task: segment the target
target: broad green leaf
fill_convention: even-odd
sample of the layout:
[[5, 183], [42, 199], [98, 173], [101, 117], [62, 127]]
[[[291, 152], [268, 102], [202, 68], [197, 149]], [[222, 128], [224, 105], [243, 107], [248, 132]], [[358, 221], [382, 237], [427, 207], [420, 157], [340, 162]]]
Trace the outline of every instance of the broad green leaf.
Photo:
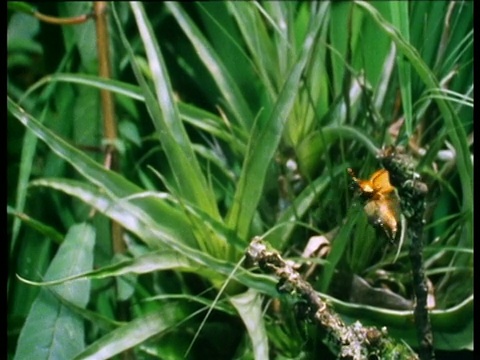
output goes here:
[[11, 1], [7, 3], [8, 5], [8, 9], [17, 11], [25, 13], [32, 15], [36, 12], [36, 8], [35, 8], [26, 2], [23, 2]]
[[[15, 359], [50, 359], [54, 358], [63, 359], [71, 358], [84, 348], [84, 324], [82, 318], [60, 302], [51, 292], [52, 291], [66, 300], [82, 308], [86, 307], [90, 294], [90, 281], [85, 279], [56, 286], [50, 289], [42, 289], [37, 298], [34, 302], [19, 337]], [[72, 227], [67, 234], [64, 241], [59, 248], [45, 275], [46, 280], [64, 277], [90, 270], [93, 265], [93, 249], [95, 241], [95, 231], [88, 223], [82, 223]]]
[[263, 308], [262, 310], [263, 305], [262, 298], [259, 293], [251, 289], [248, 290], [248, 291], [230, 298], [231, 303], [237, 310], [246, 328], [252, 343], [254, 356], [258, 360], [267, 359], [269, 356], [268, 339], [264, 323], [264, 317], [262, 316]]
[[[89, 73], [97, 73], [97, 65], [98, 57], [97, 44], [90, 40], [96, 38], [96, 29], [94, 21], [87, 21], [78, 26], [62, 26], [62, 35], [66, 49], [70, 49], [74, 48], [78, 49], [78, 54], [83, 67]], [[90, 13], [94, 5], [90, 2], [84, 1], [79, 1], [77, 2], [62, 2], [58, 4], [58, 17], [74, 17]], [[92, 114], [83, 114], [93, 118], [93, 111]]]

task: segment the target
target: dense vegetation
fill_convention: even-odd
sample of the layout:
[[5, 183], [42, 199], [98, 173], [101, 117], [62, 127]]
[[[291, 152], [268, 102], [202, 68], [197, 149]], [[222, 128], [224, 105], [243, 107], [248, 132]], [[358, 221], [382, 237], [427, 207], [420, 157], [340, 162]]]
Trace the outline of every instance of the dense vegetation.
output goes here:
[[[377, 154], [390, 145], [404, 150], [427, 187], [423, 257], [428, 285], [435, 350], [441, 351], [473, 350], [473, 2], [270, 2], [106, 3], [106, 12], [69, 25], [50, 25], [39, 13], [64, 18], [89, 14], [94, 10], [91, 2], [37, 3], [9, 3], [7, 20], [8, 198], [9, 273], [7, 286], [9, 359], [135, 358], [140, 359], [309, 359], [327, 353], [322, 332], [295, 316], [297, 304], [277, 291], [274, 278], [243, 266], [243, 256], [252, 238], [259, 235], [282, 254], [302, 266], [299, 270], [348, 324], [355, 321], [386, 328], [391, 336], [418, 347], [411, 311], [413, 302], [408, 235], [391, 243], [385, 232], [371, 226], [353, 189], [349, 167], [363, 180], [382, 167]], [[302, 255], [314, 238], [321, 244], [309, 259]], [[368, 295], [360, 297], [358, 283], [367, 284]]]

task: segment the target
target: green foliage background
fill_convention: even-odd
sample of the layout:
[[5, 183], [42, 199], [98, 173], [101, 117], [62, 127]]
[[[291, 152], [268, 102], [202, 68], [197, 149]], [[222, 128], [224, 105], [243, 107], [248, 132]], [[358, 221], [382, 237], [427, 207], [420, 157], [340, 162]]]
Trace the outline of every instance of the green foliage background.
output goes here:
[[[272, 313], [269, 299], [279, 297], [272, 278], [238, 266], [252, 236], [262, 236], [287, 257], [299, 257], [311, 236], [336, 232], [316, 286], [346, 320], [387, 327], [391, 335], [417, 346], [411, 312], [358, 304], [332, 295], [330, 284], [337, 269], [369, 279], [382, 271], [402, 296], [409, 297], [409, 264], [406, 246], [394, 267], [388, 265], [394, 254], [385, 250], [386, 240], [369, 226], [350, 189], [349, 166], [363, 179], [378, 169], [377, 150], [390, 144], [403, 146], [416, 158], [416, 167], [429, 186], [425, 233], [425, 267], [435, 293], [436, 307], [431, 313], [435, 347], [439, 350], [473, 349], [473, 2], [268, 2], [108, 3], [112, 79], [99, 78], [94, 19], [79, 25], [61, 26], [45, 24], [33, 17], [31, 3], [9, 3], [7, 20], [8, 204], [9, 271], [7, 288], [9, 359], [44, 358], [74, 359], [125, 357], [144, 359], [314, 358], [325, 351], [317, 333], [293, 318], [288, 300], [281, 298], [281, 313]], [[100, 88], [115, 93], [119, 164], [115, 171], [104, 169]], [[91, 12], [90, 2], [36, 3], [35, 7], [42, 13], [66, 17]], [[112, 251], [111, 220], [124, 227], [125, 253]], [[24, 280], [47, 282], [51, 286], [39, 287]]]

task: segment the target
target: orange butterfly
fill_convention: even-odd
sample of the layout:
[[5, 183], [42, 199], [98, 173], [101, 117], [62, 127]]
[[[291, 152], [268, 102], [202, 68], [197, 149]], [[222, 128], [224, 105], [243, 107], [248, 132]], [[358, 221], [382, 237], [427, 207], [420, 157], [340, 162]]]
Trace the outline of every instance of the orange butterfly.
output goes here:
[[383, 228], [389, 239], [392, 241], [396, 239], [400, 214], [399, 200], [394, 187], [390, 183], [389, 174], [387, 170], [383, 169], [378, 170], [367, 180], [363, 180], [356, 178], [352, 169], [348, 168], [347, 170], [349, 174], [356, 183], [361, 191], [363, 196], [367, 199], [364, 209], [371, 224]]

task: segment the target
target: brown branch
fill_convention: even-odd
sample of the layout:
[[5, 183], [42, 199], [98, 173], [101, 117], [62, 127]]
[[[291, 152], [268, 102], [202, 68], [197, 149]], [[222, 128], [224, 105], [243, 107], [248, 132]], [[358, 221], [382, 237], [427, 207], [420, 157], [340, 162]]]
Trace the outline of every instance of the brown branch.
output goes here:
[[[102, 115], [103, 123], [105, 147], [105, 152], [104, 167], [115, 170], [118, 166], [118, 153], [114, 143], [117, 141], [117, 127], [115, 117], [115, 111], [113, 95], [109, 90], [100, 89]], [[111, 77], [110, 51], [107, 13], [107, 2], [98, 1], [93, 3], [97, 37], [97, 47], [99, 68], [98, 69], [100, 77], [107, 79]], [[125, 245], [122, 239], [123, 231], [119, 224], [112, 222], [112, 243], [114, 253], [121, 253], [125, 252]]]
[[426, 184], [421, 181], [419, 174], [416, 173], [412, 158], [404, 153], [402, 149], [388, 148], [380, 153], [380, 158], [384, 166], [391, 173], [392, 181], [397, 188], [399, 194], [402, 211], [407, 220], [407, 235], [411, 240], [409, 255], [412, 268], [412, 279], [416, 302], [414, 313], [414, 317], [417, 330], [417, 337], [419, 345], [419, 355], [421, 360], [434, 360], [435, 356], [433, 344], [433, 337], [430, 319], [427, 304], [428, 288], [423, 261], [423, 245], [422, 238], [424, 222], [424, 216], [426, 205], [425, 198], [428, 191]]
[[[99, 76], [108, 80], [111, 76], [109, 38], [107, 18], [107, 2], [94, 2], [94, 9], [97, 37], [97, 45], [99, 70]], [[102, 114], [104, 127], [104, 135], [107, 145], [107, 154], [115, 152], [114, 142], [117, 140], [117, 130], [115, 118], [115, 114], [113, 96], [109, 90], [101, 89]]]
[[[365, 327], [359, 321], [347, 326], [340, 317], [319, 295], [308, 282], [304, 280], [296, 270], [296, 266], [293, 262], [284, 260], [277, 251], [269, 249], [266, 243], [259, 238], [253, 238], [246, 253], [246, 260], [253, 265], [258, 265], [263, 272], [273, 274], [280, 279], [276, 289], [283, 293], [288, 293], [306, 304], [302, 317], [316, 324], [322, 329], [326, 331], [325, 342], [332, 352], [336, 354], [338, 359], [358, 360], [374, 358], [381, 359], [393, 358], [404, 359], [418, 359], [417, 355], [405, 344], [399, 343], [388, 337], [386, 327], [380, 330], [375, 327]], [[398, 357], [392, 357], [394, 353]]]
[[[105, 149], [105, 153], [104, 166], [108, 169], [116, 170], [118, 167], [118, 152], [115, 144], [117, 140], [117, 126], [115, 116], [115, 111], [113, 94], [109, 90], [101, 89], [100, 92], [104, 135]], [[99, 68], [98, 69], [100, 77], [107, 79], [111, 78], [111, 66], [109, 36], [107, 16], [107, 2], [99, 1], [93, 3], [97, 37], [97, 47]], [[111, 226], [112, 247], [114, 253], [125, 253], [126, 247], [123, 238], [123, 229], [120, 224], [112, 221]], [[117, 310], [121, 319], [125, 320], [129, 318], [129, 303], [119, 301]], [[125, 360], [132, 359], [135, 357], [130, 349], [122, 352], [121, 358]]]
[[89, 20], [92, 16], [92, 14], [85, 14], [73, 17], [63, 18], [46, 15], [36, 11], [32, 15], [41, 21], [51, 24], [58, 25], [76, 25], [84, 23]]

